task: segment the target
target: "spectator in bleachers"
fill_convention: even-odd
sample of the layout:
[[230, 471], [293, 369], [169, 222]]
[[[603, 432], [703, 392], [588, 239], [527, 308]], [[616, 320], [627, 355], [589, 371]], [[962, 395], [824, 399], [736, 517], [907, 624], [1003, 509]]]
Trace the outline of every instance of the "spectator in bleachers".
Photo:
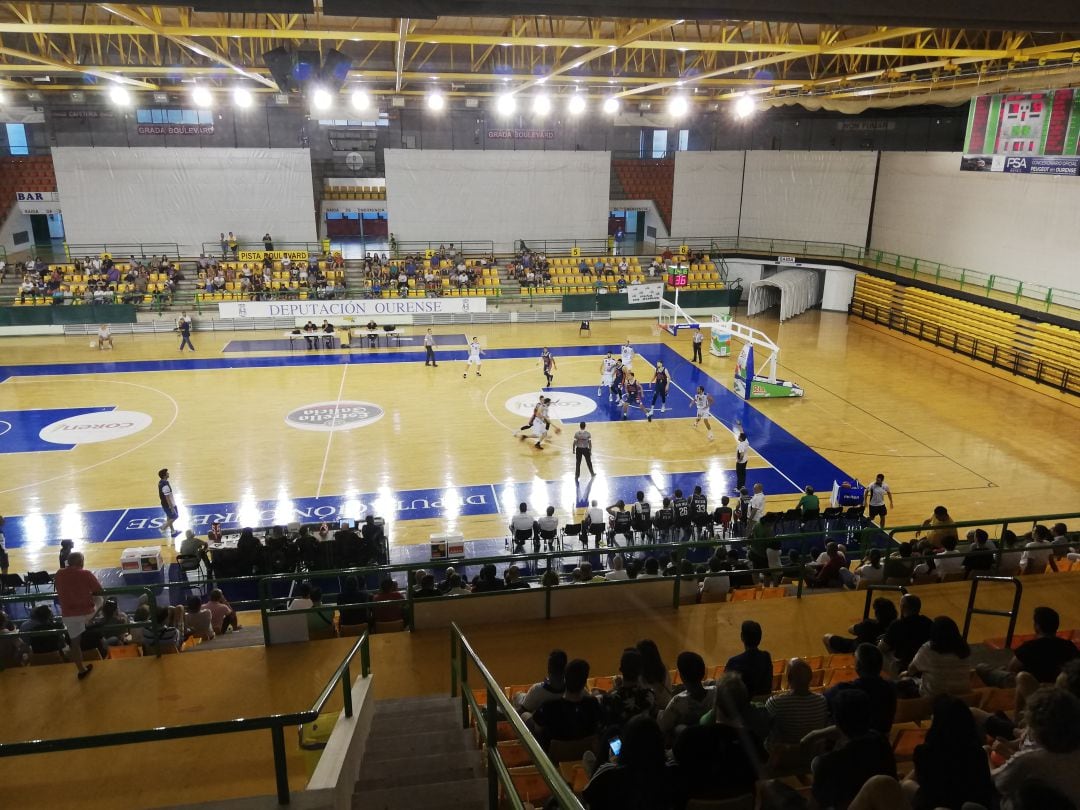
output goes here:
[[1045, 687], [1036, 692], [1028, 703], [1026, 714], [1028, 725], [1028, 745], [991, 773], [994, 783], [1002, 797], [1001, 810], [1020, 810], [1019, 795], [1025, 784], [1036, 782], [1055, 791], [1072, 802], [1080, 793], [1080, 698], [1064, 689]]
[[998, 808], [998, 796], [993, 783], [987, 758], [971, 711], [963, 701], [953, 696], [939, 696], [934, 702], [932, 722], [924, 743], [915, 747], [913, 755], [914, 769], [904, 781], [903, 786], [914, 810], [933, 810], [937, 808], [959, 808], [969, 801], [989, 810]]
[[875, 645], [888, 628], [897, 619], [897, 612], [894, 604], [890, 599], [883, 597], [877, 597], [872, 604], [873, 616], [855, 624], [849, 628], [852, 638], [827, 633], [822, 640], [828, 651], [832, 653], [853, 653], [860, 645], [867, 644]]
[[[50, 605], [38, 605], [30, 612], [30, 618], [23, 622], [20, 627], [20, 632], [32, 632], [48, 630], [63, 630], [63, 625], [59, 617], [55, 616]], [[36, 654], [56, 652], [62, 651], [65, 645], [63, 633], [52, 633], [47, 635], [30, 636], [26, 639], [31, 651]]]
[[305, 582], [300, 582], [295, 589], [295, 595], [288, 605], [288, 610], [303, 610], [310, 609], [313, 605], [311, 597], [311, 586]]
[[[334, 620], [334, 609], [306, 613], [306, 616], [309, 632], [321, 636], [329, 631], [336, 635]], [[310, 591], [310, 596], [313, 608], [321, 608], [323, 604], [321, 587], [313, 586]]]
[[1080, 657], [1077, 647], [1069, 640], [1057, 637], [1060, 621], [1059, 613], [1050, 607], [1041, 606], [1035, 608], [1033, 618], [1035, 638], [1025, 642], [1013, 651], [1013, 656], [1005, 669], [999, 669], [986, 664], [978, 664], [975, 668], [982, 681], [989, 686], [1001, 688], [1016, 686], [1018, 673], [1028, 673], [1039, 684], [1053, 684], [1066, 663]]
[[812, 588], [834, 588], [846, 586], [854, 588], [853, 577], [847, 567], [845, 558], [841, 555], [835, 542], [827, 543], [825, 562], [815, 572], [811, 570], [807, 575], [807, 585]]
[[621, 736], [621, 747], [617, 762], [609, 762], [600, 766], [585, 787], [582, 795], [590, 810], [673, 810], [684, 805], [679, 787], [672, 778], [672, 770], [667, 767], [664, 741], [655, 721], [647, 717], [637, 717], [627, 723]]
[[962, 563], [966, 576], [970, 577], [973, 572], [979, 573], [991, 571], [994, 567], [995, 562], [993, 553], [995, 546], [984, 529], [976, 529], [968, 535], [972, 542], [967, 554], [963, 558]]
[[767, 652], [759, 649], [762, 638], [762, 629], [760, 624], [752, 620], [747, 620], [742, 623], [740, 637], [744, 647], [744, 652], [729, 659], [725, 667], [725, 672], [735, 672], [741, 676], [751, 696], [767, 695], [771, 694], [773, 680], [771, 655]]
[[211, 640], [216, 636], [213, 627], [213, 615], [208, 609], [204, 607], [198, 595], [192, 595], [187, 599], [185, 616], [184, 620], [187, 637], [195, 637], [205, 641]]
[[520, 570], [517, 565], [509, 565], [504, 573], [504, 577], [505, 589], [509, 590], [518, 589], [530, 589], [529, 584], [521, 579]]
[[472, 592], [479, 593], [494, 591], [500, 591], [505, 589], [505, 583], [498, 577], [496, 568], [494, 564], [489, 563], [482, 566], [479, 574], [472, 584]]
[[825, 692], [825, 698], [829, 704], [831, 716], [836, 716], [835, 704], [841, 694], [850, 690], [858, 690], [865, 693], [870, 699], [870, 727], [884, 735], [888, 735], [895, 717], [897, 698], [896, 686], [893, 682], [882, 677], [882, 672], [884, 660], [881, 652], [874, 644], [860, 644], [855, 653], [855, 669], [858, 676], [855, 680], [837, 684]]
[[225, 598], [222, 590], [214, 588], [210, 593], [206, 607], [211, 613], [212, 627], [215, 634], [220, 635], [226, 633], [230, 628], [236, 631], [242, 629], [238, 622], [237, 614]]
[[935, 548], [942, 548], [945, 537], [949, 536], [958, 537], [955, 522], [945, 506], [940, 505], [935, 507], [930, 518], [926, 519], [922, 525], [930, 530], [926, 536]]
[[879, 646], [882, 652], [891, 657], [890, 668], [895, 674], [904, 671], [912, 659], [925, 642], [929, 640], [933, 622], [927, 617], [921, 615], [921, 598], [912, 594], [907, 594], [900, 601], [900, 618], [890, 624], [886, 630]]
[[885, 736], [871, 727], [870, 698], [861, 690], [849, 690], [839, 695], [835, 703], [835, 717], [837, 729], [841, 735], [840, 743], [830, 752], [817, 757], [812, 761], [813, 783], [812, 791], [819, 808], [847, 808], [872, 777], [882, 775], [895, 780], [897, 776], [895, 758], [888, 740]]
[[179, 653], [183, 639], [180, 632], [173, 619], [173, 612], [169, 607], [163, 606], [156, 609], [156, 626], [144, 628], [143, 635], [143, 643], [146, 654], [155, 654], [158, 647], [165, 648], [174, 648]]
[[648, 688], [653, 692], [656, 706], [660, 707], [665, 706], [670, 702], [672, 695], [672, 684], [669, 670], [663, 661], [656, 643], [650, 639], [642, 639], [634, 646], [642, 656], [642, 685]]
[[906, 679], [915, 679], [918, 697], [936, 697], [943, 694], [962, 695], [971, 692], [971, 680], [970, 647], [963, 638], [954, 620], [946, 616], [940, 616], [933, 619], [929, 640], [920, 647], [907, 667], [905, 679], [899, 682], [898, 688], [909, 697], [912, 686]]
[[547, 588], [558, 586], [560, 583], [559, 575], [552, 569], [548, 568], [543, 575], [540, 583], [542, 587]]
[[761, 742], [744, 721], [745, 711], [750, 705], [748, 689], [738, 675], [726, 672], [718, 681], [714, 690], [714, 709], [697, 725], [688, 725], [676, 738], [672, 747], [673, 758], [678, 767], [678, 777], [690, 798], [708, 800], [731, 798], [753, 794], [766, 754]]
[[596, 734], [599, 730], [603, 715], [599, 701], [587, 692], [586, 685], [589, 675], [589, 663], [581, 659], [574, 659], [567, 664], [564, 677], [564, 692], [560, 698], [543, 703], [530, 718], [530, 722], [543, 748], [547, 750], [552, 740], [579, 740]]
[[666, 706], [659, 713], [658, 722], [662, 731], [669, 742], [686, 726], [697, 725], [702, 717], [715, 704], [714, 686], [706, 687], [702, 684], [706, 675], [706, 666], [701, 656], [693, 652], [685, 651], [680, 653], [677, 659], [677, 669], [684, 687], [683, 691], [673, 696]]
[[1057, 568], [1053, 557], [1052, 543], [1054, 538], [1050, 530], [1045, 526], [1039, 524], [1032, 529], [1030, 540], [1025, 545], [1019, 564], [1019, 571], [1024, 574], [1035, 574], [1044, 573], [1049, 565], [1055, 572]]
[[881, 584], [884, 580], [884, 568], [881, 562], [882, 553], [880, 549], [871, 549], [867, 557], [860, 566], [854, 573], [857, 588], [860, 582], [865, 582], [868, 584]]
[[639, 574], [639, 578], [659, 578], [661, 575], [658, 560], [654, 557], [648, 557], [644, 562], [643, 571]]
[[580, 582], [584, 584], [606, 581], [605, 577], [593, 571], [591, 562], [582, 562], [577, 570], [580, 572]]
[[557, 700], [562, 696], [565, 690], [565, 672], [567, 664], [567, 655], [562, 649], [554, 649], [549, 654], [547, 661], [547, 675], [544, 680], [533, 685], [527, 692], [518, 694], [515, 698], [515, 707], [524, 715], [530, 715], [546, 702]]
[[608, 729], [607, 737], [619, 736], [623, 725], [636, 716], [655, 716], [657, 709], [656, 701], [653, 691], [641, 684], [643, 661], [641, 654], [636, 648], [623, 649], [619, 666], [619, 675], [615, 680], [614, 687], [608, 692], [598, 694], [603, 712], [605, 725]]
[[725, 596], [731, 589], [730, 578], [722, 572], [728, 569], [727, 554], [719, 547], [708, 562], [708, 568], [709, 574], [703, 578], [700, 588], [700, 593], [703, 598], [707, 594], [717, 596]]
[[471, 591], [463, 586], [463, 582], [461, 576], [455, 573], [449, 577], [449, 587], [445, 595], [466, 595], [471, 593]]
[[797, 746], [805, 736], [828, 725], [828, 705], [824, 696], [810, 692], [813, 671], [805, 660], [795, 658], [789, 661], [787, 668], [788, 692], [772, 695], [765, 704], [772, 719], [772, 726], [766, 742], [767, 751], [775, 751], [785, 746]]
[[400, 602], [394, 602], [390, 600], [401, 600], [405, 598], [399, 591], [396, 582], [390, 578], [386, 578], [380, 583], [379, 590], [372, 599], [373, 603], [391, 602], [387, 604], [382, 604], [375, 607], [373, 613], [376, 622], [392, 622], [399, 621], [405, 618], [404, 609]]
[[609, 581], [619, 581], [629, 579], [629, 575], [625, 568], [624, 558], [621, 554], [617, 554], [612, 558], [611, 565], [611, 570], [605, 575], [605, 579]]
[[87, 623], [87, 629], [92, 629], [100, 633], [106, 645], [111, 646], [119, 646], [126, 642], [128, 635], [126, 625], [130, 624], [130, 619], [124, 612], [120, 611], [116, 599], [109, 598], [105, 600], [97, 617]]

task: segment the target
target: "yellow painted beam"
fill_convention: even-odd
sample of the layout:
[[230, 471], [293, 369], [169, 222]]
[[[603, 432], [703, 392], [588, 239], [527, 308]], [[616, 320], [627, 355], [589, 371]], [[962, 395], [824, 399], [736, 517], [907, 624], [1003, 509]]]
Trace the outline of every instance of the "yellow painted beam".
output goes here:
[[27, 60], [54, 70], [77, 73], [120, 83], [139, 88], [151, 90], [157, 89], [156, 85], [140, 80], [127, 77], [113, 71], [72, 64], [41, 55], [34, 54], [11, 48], [0, 46], [0, 54], [8, 57]]

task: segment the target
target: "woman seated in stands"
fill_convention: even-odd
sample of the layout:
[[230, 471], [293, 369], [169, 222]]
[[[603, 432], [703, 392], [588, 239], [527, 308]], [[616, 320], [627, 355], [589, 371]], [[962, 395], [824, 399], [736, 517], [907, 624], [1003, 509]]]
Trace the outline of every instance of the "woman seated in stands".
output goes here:
[[944, 694], [961, 695], [971, 693], [971, 681], [970, 649], [954, 620], [945, 615], [934, 618], [929, 640], [919, 648], [898, 685], [901, 696], [911, 697], [916, 690], [919, 697], [934, 697]]
[[156, 608], [156, 625], [145, 628], [143, 632], [143, 641], [145, 652], [149, 654], [156, 654], [157, 648], [161, 646], [163, 653], [168, 648], [173, 648], [179, 653], [182, 641], [180, 632], [174, 623], [172, 618], [173, 614], [171, 609], [167, 606]]
[[667, 767], [663, 737], [655, 720], [648, 717], [636, 717], [628, 722], [622, 731], [618, 756], [598, 768], [583, 791], [583, 797], [590, 810], [668, 810], [683, 806], [685, 800], [680, 796], [681, 790], [672, 777], [672, 771]]
[[211, 613], [211, 624], [214, 634], [221, 635], [231, 629], [238, 631], [242, 629], [238, 622], [237, 614], [228, 602], [220, 589], [213, 589], [210, 593], [206, 608]]
[[642, 668], [641, 683], [653, 692], [656, 706], [664, 707], [670, 702], [672, 695], [672, 686], [670, 674], [661, 657], [656, 643], [649, 639], [643, 639], [635, 645], [642, 658]]
[[120, 611], [116, 599], [109, 598], [104, 601], [99, 616], [87, 624], [87, 629], [93, 628], [100, 632], [106, 644], [110, 646], [117, 646], [127, 643], [131, 638], [127, 626], [130, 622], [129, 618], [124, 612]]

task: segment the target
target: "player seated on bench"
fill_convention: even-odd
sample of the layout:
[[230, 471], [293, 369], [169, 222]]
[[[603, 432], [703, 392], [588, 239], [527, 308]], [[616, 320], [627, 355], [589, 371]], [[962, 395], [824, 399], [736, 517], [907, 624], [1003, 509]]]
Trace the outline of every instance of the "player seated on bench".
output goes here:
[[534, 542], [534, 548], [538, 549], [539, 543], [536, 539], [537, 523], [528, 512], [528, 504], [522, 501], [519, 505], [519, 513], [515, 514], [508, 525], [512, 535], [514, 553], [525, 553], [525, 543], [531, 540]]
[[617, 535], [622, 535], [625, 539], [626, 544], [632, 544], [631, 516], [630, 512], [626, 510], [624, 501], [619, 499], [616, 503], [608, 507], [606, 511], [611, 518], [610, 522], [609, 545], [615, 544]]
[[656, 542], [671, 542], [671, 536], [672, 530], [675, 524], [675, 515], [672, 506], [672, 502], [669, 497], [665, 497], [660, 508], [653, 519], [653, 523], [656, 530]]

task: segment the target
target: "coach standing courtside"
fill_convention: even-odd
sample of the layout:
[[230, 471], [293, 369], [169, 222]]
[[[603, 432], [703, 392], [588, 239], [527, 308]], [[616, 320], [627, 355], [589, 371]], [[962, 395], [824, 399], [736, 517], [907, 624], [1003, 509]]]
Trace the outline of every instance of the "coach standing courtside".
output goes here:
[[591, 459], [591, 436], [590, 432], [586, 430], [586, 423], [582, 421], [579, 425], [579, 430], [574, 434], [573, 444], [576, 458], [575, 473], [575, 480], [580, 480], [580, 470], [582, 459], [586, 462], [591, 477], [595, 475]]
[[426, 355], [425, 366], [437, 367], [437, 363], [435, 362], [434, 345], [434, 340], [431, 328], [428, 328], [424, 338], [424, 344]]

